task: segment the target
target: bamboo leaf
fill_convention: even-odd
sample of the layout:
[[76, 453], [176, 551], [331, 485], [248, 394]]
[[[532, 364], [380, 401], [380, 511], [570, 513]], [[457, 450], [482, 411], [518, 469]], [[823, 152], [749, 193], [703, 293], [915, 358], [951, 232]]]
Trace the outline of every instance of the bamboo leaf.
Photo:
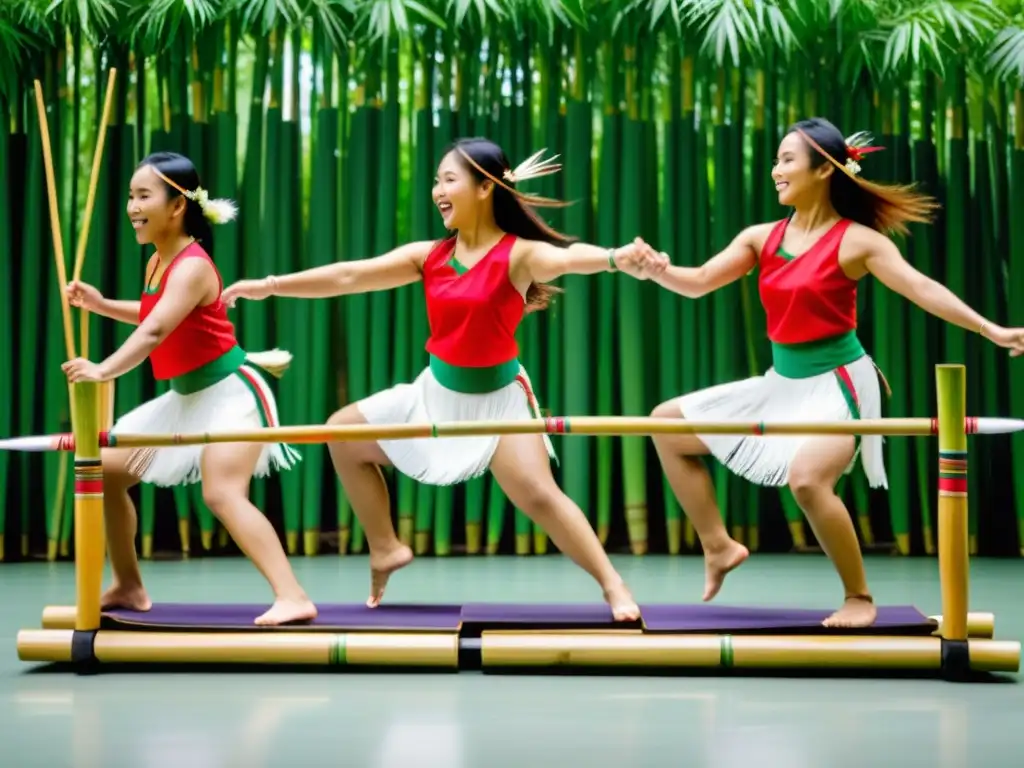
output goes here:
[[1024, 84], [1024, 26], [1011, 26], [998, 31], [987, 58], [986, 67], [996, 79], [1019, 87]]

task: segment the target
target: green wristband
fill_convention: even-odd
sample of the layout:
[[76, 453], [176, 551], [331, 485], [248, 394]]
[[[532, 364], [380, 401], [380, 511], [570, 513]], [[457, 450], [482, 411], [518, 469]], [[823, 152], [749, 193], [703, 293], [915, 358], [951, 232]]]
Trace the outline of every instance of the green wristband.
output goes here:
[[608, 257], [609, 265], [612, 271], [616, 271], [618, 270], [617, 266], [615, 262], [615, 249], [608, 249]]

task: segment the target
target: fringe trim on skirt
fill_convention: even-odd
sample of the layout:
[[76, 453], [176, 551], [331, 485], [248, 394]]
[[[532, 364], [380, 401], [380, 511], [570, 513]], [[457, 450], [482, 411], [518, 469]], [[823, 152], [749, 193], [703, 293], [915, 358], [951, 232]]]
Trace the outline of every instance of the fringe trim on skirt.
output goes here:
[[[800, 379], [785, 378], [771, 369], [764, 375], [715, 386], [685, 395], [676, 400], [684, 417], [693, 421], [711, 421], [736, 419], [766, 422], [806, 421], [837, 421], [857, 418], [840, 384], [843, 371], [853, 390], [861, 419], [881, 418], [881, 393], [877, 371], [871, 358], [866, 355], [836, 371]], [[762, 486], [782, 486], [788, 483], [790, 466], [796, 454], [811, 436], [783, 436], [697, 435], [714, 457], [739, 476]], [[881, 436], [858, 436], [858, 447], [844, 474], [852, 472], [859, 455], [871, 488], [887, 488]]]
[[[466, 394], [447, 389], [438, 382], [430, 370], [426, 367], [412, 383], [400, 384], [358, 401], [357, 408], [370, 425], [447, 422], [486, 420], [530, 420], [542, 417], [529, 377], [523, 367], [515, 381], [496, 391], [482, 394]], [[472, 436], [466, 437], [421, 438], [378, 441], [379, 446], [398, 471], [422, 483], [439, 486], [454, 485], [483, 475], [489, 467], [501, 436]], [[544, 442], [550, 458], [557, 459], [549, 437], [544, 434]]]
[[[118, 419], [111, 431], [113, 435], [119, 434], [211, 433], [279, 426], [276, 401], [265, 380], [251, 367], [242, 365], [239, 371], [200, 391], [186, 395], [169, 391], [141, 405]], [[134, 449], [128, 465], [129, 470], [143, 482], [165, 487], [196, 483], [202, 480], [201, 463], [205, 445]], [[288, 469], [301, 459], [297, 451], [284, 444], [267, 444], [256, 465], [254, 477], [265, 477], [273, 470]]]

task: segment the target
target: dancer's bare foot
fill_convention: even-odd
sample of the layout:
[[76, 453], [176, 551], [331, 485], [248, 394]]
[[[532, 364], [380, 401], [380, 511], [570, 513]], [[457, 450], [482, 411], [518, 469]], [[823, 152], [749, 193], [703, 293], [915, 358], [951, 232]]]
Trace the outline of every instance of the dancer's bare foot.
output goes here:
[[147, 612], [152, 608], [152, 603], [145, 589], [141, 585], [131, 586], [123, 586], [115, 582], [101, 597], [101, 610], [121, 609], [142, 612]]
[[705, 602], [712, 600], [721, 589], [726, 575], [745, 561], [750, 554], [746, 547], [732, 539], [728, 539], [726, 544], [718, 548], [713, 549], [705, 547], [705, 589], [703, 598]]
[[605, 599], [612, 611], [614, 621], [619, 622], [637, 621], [640, 617], [640, 610], [629, 589], [623, 582], [619, 582], [617, 585], [604, 589], [603, 594]]
[[374, 552], [370, 554], [371, 584], [370, 595], [366, 603], [367, 607], [374, 608], [379, 606], [389, 578], [392, 573], [407, 565], [412, 561], [414, 556], [411, 548], [407, 546], [396, 542], [397, 546], [387, 552]]
[[280, 598], [275, 601], [269, 610], [255, 619], [254, 624], [261, 626], [273, 626], [294, 623], [311, 621], [317, 617], [318, 613], [316, 606], [306, 597], [300, 598]]
[[877, 614], [877, 609], [870, 595], [847, 597], [842, 607], [828, 618], [823, 621], [823, 626], [835, 628], [861, 628], [871, 626], [875, 621]]

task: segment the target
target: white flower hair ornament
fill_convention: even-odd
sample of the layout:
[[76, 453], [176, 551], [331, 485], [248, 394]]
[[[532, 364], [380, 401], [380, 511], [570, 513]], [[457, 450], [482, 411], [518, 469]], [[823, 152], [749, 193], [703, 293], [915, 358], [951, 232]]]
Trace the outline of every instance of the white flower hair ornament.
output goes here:
[[853, 175], [858, 175], [861, 170], [860, 162], [865, 154], [883, 150], [884, 147], [872, 145], [873, 137], [869, 132], [861, 131], [853, 134], [845, 139], [847, 158], [845, 162], [846, 169]]
[[237, 208], [232, 201], [225, 199], [211, 199], [207, 190], [199, 186], [196, 190], [183, 192], [185, 197], [198, 203], [205, 217], [213, 224], [222, 224], [233, 220], [237, 214]]

